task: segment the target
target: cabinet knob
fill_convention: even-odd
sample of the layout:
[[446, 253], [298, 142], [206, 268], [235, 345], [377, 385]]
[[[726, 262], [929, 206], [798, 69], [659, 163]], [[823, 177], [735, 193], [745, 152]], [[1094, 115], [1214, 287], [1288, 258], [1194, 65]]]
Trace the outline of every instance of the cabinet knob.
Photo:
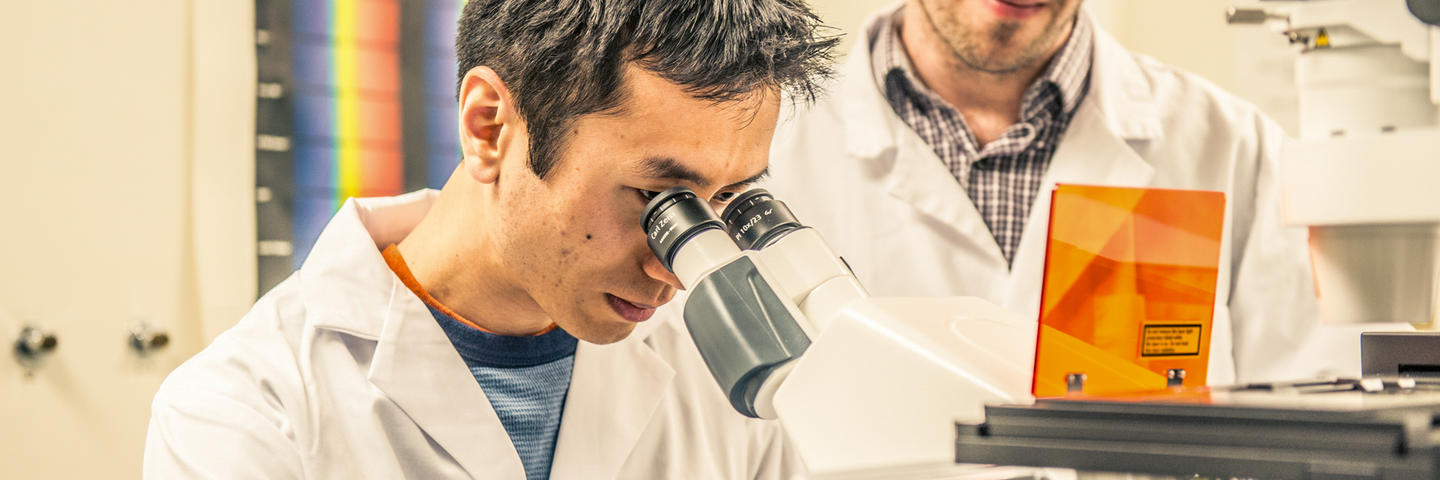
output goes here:
[[147, 325], [142, 325], [130, 331], [129, 340], [130, 347], [139, 354], [144, 355], [151, 353], [164, 347], [169, 344], [170, 338], [168, 333], [163, 330]]
[[17, 360], [29, 371], [33, 370], [46, 357], [52, 354], [58, 348], [58, 339], [54, 333], [47, 329], [34, 326], [25, 326], [14, 343], [13, 349]]

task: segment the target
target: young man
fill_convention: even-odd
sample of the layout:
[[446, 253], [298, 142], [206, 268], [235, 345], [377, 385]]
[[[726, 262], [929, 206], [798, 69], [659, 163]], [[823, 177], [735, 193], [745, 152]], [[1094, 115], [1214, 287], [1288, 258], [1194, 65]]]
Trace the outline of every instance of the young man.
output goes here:
[[681, 328], [658, 324], [647, 337], [632, 333], [675, 293], [677, 282], [648, 249], [640, 224], [642, 209], [653, 192], [684, 184], [719, 206], [763, 175], [783, 90], [798, 98], [810, 98], [833, 41], [816, 35], [817, 18], [798, 0], [703, 1], [651, 0], [613, 1], [471, 0], [459, 22], [459, 128], [463, 160], [443, 189], [387, 198], [350, 200], [340, 209], [297, 274], [265, 295], [239, 324], [170, 375], [154, 400], [144, 464], [147, 478], [787, 478], [797, 467], [775, 425], [743, 418], [730, 409]]
[[827, 99], [797, 113], [777, 130], [769, 188], [804, 220], [822, 230], [874, 295], [979, 296], [1025, 315], [1038, 313], [1051, 187], [1059, 183], [1217, 190], [1226, 193], [1225, 239], [1222, 245], [1209, 375], [1212, 384], [1358, 372], [1358, 335], [1319, 333], [1304, 231], [1282, 225], [1277, 164], [1285, 134], [1258, 110], [1200, 79], [1124, 49], [1080, 10], [1081, 0], [912, 0], [871, 17]]

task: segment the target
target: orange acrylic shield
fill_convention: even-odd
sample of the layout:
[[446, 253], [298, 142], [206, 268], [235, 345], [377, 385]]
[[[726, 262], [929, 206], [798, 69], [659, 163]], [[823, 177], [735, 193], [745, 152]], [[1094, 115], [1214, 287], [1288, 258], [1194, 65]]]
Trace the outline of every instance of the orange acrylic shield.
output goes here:
[[1033, 387], [1036, 397], [1062, 396], [1072, 389], [1072, 374], [1083, 374], [1083, 394], [1098, 395], [1165, 389], [1171, 373], [1183, 375], [1183, 386], [1205, 386], [1224, 212], [1224, 196], [1222, 192], [1067, 185], [1058, 185], [1052, 198]]

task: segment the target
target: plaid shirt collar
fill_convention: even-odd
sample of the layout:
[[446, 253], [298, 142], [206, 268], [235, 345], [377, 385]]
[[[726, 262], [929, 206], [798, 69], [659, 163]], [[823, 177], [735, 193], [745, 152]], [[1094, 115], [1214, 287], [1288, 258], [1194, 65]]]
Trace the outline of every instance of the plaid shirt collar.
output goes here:
[[[1093, 41], [1094, 34], [1090, 19], [1083, 9], [1078, 13], [1072, 33], [1040, 77], [1035, 80], [1022, 97], [1022, 120], [1035, 118], [1043, 112], [1045, 102], [1039, 101], [1045, 88], [1057, 88], [1063, 107], [1062, 113], [1067, 116], [1073, 114], [1086, 92], [1086, 82], [1092, 63]], [[918, 77], [901, 40], [900, 28], [903, 6], [893, 14], [884, 32], [880, 32], [871, 48], [872, 67], [877, 84], [883, 86], [888, 85], [887, 76], [897, 71], [912, 94], [925, 95], [937, 100], [939, 96], [932, 91]]]
[[870, 47], [874, 74], [887, 100], [896, 113], [935, 153], [965, 191], [987, 226], [1006, 261], [1012, 263], [1032, 205], [1041, 187], [1045, 172], [1074, 113], [1086, 94], [1092, 60], [1094, 32], [1088, 17], [1081, 12], [1069, 37], [1040, 76], [1028, 87], [1021, 100], [1019, 121], [982, 146], [967, 126], [960, 111], [933, 92], [918, 78], [901, 41], [899, 10], [883, 21]]

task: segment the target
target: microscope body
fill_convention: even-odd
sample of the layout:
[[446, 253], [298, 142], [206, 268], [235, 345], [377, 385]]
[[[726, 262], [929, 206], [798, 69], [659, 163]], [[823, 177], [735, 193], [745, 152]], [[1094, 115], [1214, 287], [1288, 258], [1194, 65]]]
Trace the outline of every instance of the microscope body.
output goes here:
[[734, 201], [721, 220], [703, 217], [709, 207], [668, 190], [647, 208], [646, 229], [657, 255], [688, 290], [683, 320], [713, 376], [736, 410], [747, 416], [779, 420], [812, 473], [850, 472], [918, 465], [952, 466], [955, 421], [982, 422], [986, 403], [1029, 403], [1037, 324], [978, 298], [872, 298], [816, 230], [801, 226], [783, 205], [761, 190], [753, 190]]
[[1031, 403], [1030, 388], [1036, 325], [974, 296], [928, 298], [864, 298], [853, 301], [835, 313], [804, 355], [797, 359], [773, 397], [774, 411], [813, 473], [865, 470], [913, 465], [954, 465], [954, 422], [983, 422], [985, 404]]

